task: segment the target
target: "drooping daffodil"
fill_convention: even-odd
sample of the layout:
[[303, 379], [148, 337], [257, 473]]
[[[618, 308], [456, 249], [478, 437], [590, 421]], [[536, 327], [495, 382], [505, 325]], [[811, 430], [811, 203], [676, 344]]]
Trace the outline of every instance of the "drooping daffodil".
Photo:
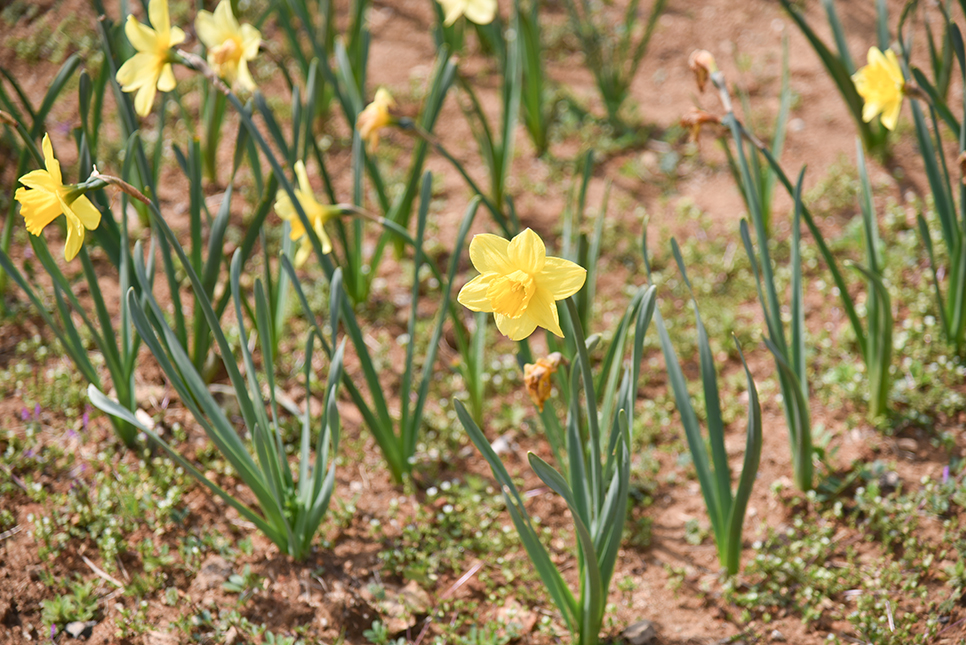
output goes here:
[[150, 0], [148, 11], [152, 27], [145, 26], [129, 14], [124, 28], [128, 39], [138, 53], [125, 62], [117, 72], [116, 79], [124, 92], [137, 92], [135, 99], [135, 112], [143, 117], [150, 113], [157, 89], [166, 92], [175, 89], [176, 82], [171, 64], [172, 58], [171, 48], [185, 41], [185, 34], [181, 29], [170, 25], [168, 6], [167, 0]]
[[207, 61], [217, 75], [230, 84], [248, 91], [253, 91], [256, 87], [247, 64], [257, 56], [261, 35], [257, 29], [249, 24], [240, 25], [232, 11], [230, 0], [221, 0], [213, 13], [201, 10], [196, 17], [195, 26], [199, 38], [208, 50]]
[[[332, 249], [330, 240], [324, 229], [324, 223], [340, 215], [342, 211], [341, 207], [325, 205], [317, 200], [310, 185], [304, 163], [300, 160], [295, 163], [295, 170], [299, 186], [294, 192], [313, 229], [320, 240], [323, 252], [329, 254]], [[286, 190], [279, 190], [276, 198], [275, 209], [280, 218], [289, 222], [291, 228], [290, 239], [301, 242], [295, 257], [295, 266], [301, 266], [308, 259], [312, 250], [311, 240]]]
[[895, 53], [888, 49], [884, 52], [875, 47], [870, 47], [868, 54], [868, 64], [857, 71], [852, 77], [856, 90], [864, 102], [862, 117], [865, 122], [871, 122], [874, 117], [881, 114], [881, 123], [889, 130], [894, 130], [898, 120], [905, 88], [905, 80]]
[[394, 119], [389, 110], [395, 106], [395, 102], [390, 93], [385, 88], [379, 88], [376, 93], [374, 99], [357, 117], [356, 128], [361, 139], [374, 151], [379, 141], [379, 129], [393, 125]]
[[481, 25], [490, 24], [496, 16], [497, 0], [438, 0], [444, 11], [444, 26], [450, 26], [462, 15], [472, 22]]
[[24, 219], [28, 232], [36, 236], [40, 235], [44, 228], [62, 213], [66, 216], [67, 236], [64, 252], [65, 260], [69, 262], [77, 255], [85, 239], [85, 230], [95, 230], [99, 224], [102, 215], [76, 185], [64, 185], [59, 162], [54, 156], [49, 136], [45, 134], [42, 144], [46, 170], [34, 170], [21, 177], [19, 181], [23, 186], [15, 191], [15, 198], [21, 205], [20, 212]]
[[558, 352], [553, 352], [547, 356], [539, 358], [532, 364], [528, 363], [524, 365], [524, 384], [531, 399], [541, 412], [543, 412], [545, 403], [549, 398], [552, 390], [551, 377], [557, 370], [562, 360], [562, 355]]
[[498, 329], [511, 340], [518, 341], [526, 338], [539, 326], [563, 338], [555, 302], [575, 294], [583, 286], [587, 271], [575, 263], [562, 258], [547, 257], [544, 243], [538, 235], [529, 228], [509, 240], [490, 234], [475, 235], [470, 245], [470, 257], [473, 265], [481, 274], [463, 286], [457, 300], [471, 311], [494, 313]]

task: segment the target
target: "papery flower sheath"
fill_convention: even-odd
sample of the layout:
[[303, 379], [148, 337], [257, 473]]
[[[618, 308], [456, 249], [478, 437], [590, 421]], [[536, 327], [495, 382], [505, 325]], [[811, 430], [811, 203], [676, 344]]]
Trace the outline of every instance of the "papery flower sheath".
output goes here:
[[135, 110], [142, 118], [150, 113], [156, 90], [170, 91], [175, 88], [176, 82], [171, 64], [172, 57], [171, 48], [185, 41], [185, 33], [179, 27], [171, 27], [167, 0], [151, 0], [149, 6], [149, 15], [152, 27], [140, 24], [132, 15], [128, 16], [125, 26], [125, 34], [138, 53], [124, 63], [117, 73], [116, 80], [125, 92], [137, 92], [135, 99]]
[[[334, 206], [324, 205], [316, 199], [309, 182], [306, 170], [303, 162], [299, 160], [294, 164], [299, 186], [294, 192], [321, 243], [323, 252], [327, 254], [332, 250], [330, 239], [324, 230], [324, 224], [341, 213], [341, 208]], [[276, 199], [275, 209], [280, 218], [289, 222], [291, 227], [290, 240], [295, 241], [302, 240], [295, 257], [295, 266], [302, 266], [312, 252], [312, 244], [303, 223], [287, 193], [283, 190], [278, 190]]]
[[49, 136], [45, 134], [42, 144], [46, 170], [34, 170], [21, 177], [19, 182], [24, 185], [15, 192], [15, 198], [21, 205], [20, 212], [24, 219], [28, 232], [38, 237], [45, 227], [63, 212], [67, 225], [67, 238], [64, 251], [65, 260], [71, 261], [78, 253], [85, 239], [85, 229], [91, 230], [96, 229], [100, 222], [101, 214], [93, 204], [73, 185], [64, 185], [59, 162], [54, 156]]
[[895, 53], [888, 49], [884, 52], [875, 47], [870, 47], [868, 54], [868, 64], [857, 71], [852, 77], [856, 90], [864, 101], [862, 117], [865, 122], [870, 122], [877, 115], [881, 114], [881, 123], [889, 130], [894, 130], [899, 116], [905, 88], [905, 80]]
[[482, 234], [474, 236], [470, 246], [470, 257], [474, 266], [481, 274], [466, 284], [459, 293], [458, 301], [472, 311], [494, 313], [498, 329], [511, 340], [518, 341], [527, 337], [539, 326], [563, 338], [555, 302], [575, 294], [583, 286], [586, 276], [585, 269], [566, 259], [546, 256], [545, 245], [539, 236], [528, 228], [509, 241], [496, 235]]
[[370, 149], [375, 150], [379, 141], [379, 130], [393, 124], [393, 118], [389, 110], [395, 106], [395, 102], [389, 92], [383, 88], [379, 88], [376, 93], [374, 99], [357, 117], [356, 128], [361, 139], [369, 145]]
[[545, 403], [549, 398], [552, 390], [551, 377], [556, 371], [562, 360], [562, 355], [558, 352], [554, 352], [545, 357], [538, 358], [534, 364], [528, 363], [524, 365], [524, 384], [531, 399], [541, 412], [543, 412]]
[[444, 11], [444, 26], [450, 26], [462, 15], [472, 22], [481, 25], [490, 24], [496, 16], [497, 0], [438, 0]]
[[213, 13], [201, 10], [196, 17], [195, 26], [199, 38], [208, 50], [207, 61], [214, 71], [231, 85], [250, 91], [255, 90], [256, 86], [248, 67], [248, 62], [254, 59], [257, 55], [261, 38], [259, 31], [250, 24], [240, 25], [232, 11], [230, 0], [221, 0]]

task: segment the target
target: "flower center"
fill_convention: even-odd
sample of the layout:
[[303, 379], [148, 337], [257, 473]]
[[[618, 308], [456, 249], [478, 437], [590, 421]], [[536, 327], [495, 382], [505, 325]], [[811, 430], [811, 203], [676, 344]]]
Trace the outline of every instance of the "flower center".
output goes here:
[[231, 62], [237, 63], [241, 57], [242, 49], [239, 42], [234, 38], [229, 38], [220, 45], [210, 50], [210, 54], [213, 64], [219, 67]]
[[491, 302], [494, 312], [502, 314], [510, 318], [518, 318], [525, 312], [534, 293], [536, 288], [533, 278], [526, 272], [517, 270], [507, 275], [496, 278], [490, 283], [487, 292], [487, 297]]

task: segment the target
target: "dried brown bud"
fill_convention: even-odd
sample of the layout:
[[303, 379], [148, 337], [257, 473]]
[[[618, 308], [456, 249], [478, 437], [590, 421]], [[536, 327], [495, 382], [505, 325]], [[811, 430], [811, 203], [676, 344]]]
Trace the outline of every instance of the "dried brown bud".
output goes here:
[[961, 175], [961, 180], [964, 185], [966, 185], [966, 152], [962, 152], [959, 156], [957, 160]]
[[551, 378], [562, 360], [561, 353], [555, 352], [544, 358], [538, 358], [535, 364], [524, 364], [524, 383], [529, 395], [537, 407], [542, 412], [546, 401], [550, 396], [552, 387]]
[[689, 139], [692, 143], [698, 141], [702, 126], [708, 124], [714, 124], [719, 125], [721, 121], [720, 117], [696, 108], [692, 108], [690, 112], [682, 117], [680, 121], [681, 125], [689, 130]]
[[717, 72], [717, 67], [713, 56], [706, 50], [694, 50], [689, 57], [689, 67], [695, 75], [696, 82], [699, 88], [699, 92], [703, 92], [706, 84], [711, 75]]

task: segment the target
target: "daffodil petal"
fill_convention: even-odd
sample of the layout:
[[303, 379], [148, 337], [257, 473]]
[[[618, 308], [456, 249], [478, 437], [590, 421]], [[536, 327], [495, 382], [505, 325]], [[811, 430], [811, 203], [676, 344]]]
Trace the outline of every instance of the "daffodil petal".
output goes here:
[[510, 264], [516, 269], [532, 275], [540, 273], [544, 267], [546, 256], [545, 246], [541, 238], [532, 229], [528, 228], [511, 239], [507, 247], [507, 256]]
[[537, 327], [537, 323], [531, 318], [525, 314], [517, 318], [510, 318], [501, 314], [495, 314], [495, 318], [499, 331], [509, 338], [514, 341], [520, 341], [530, 336]]
[[562, 300], [575, 294], [581, 289], [586, 279], [586, 270], [575, 263], [565, 259], [554, 257], [547, 257], [543, 269], [536, 279], [539, 289], [549, 292], [555, 300]]
[[467, 19], [479, 25], [485, 25], [491, 23], [495, 17], [497, 8], [497, 4], [496, 0], [466, 0], [463, 12]]
[[30, 172], [20, 177], [19, 182], [26, 187], [55, 193], [59, 190], [61, 186], [60, 182], [55, 182], [50, 173], [46, 170], [39, 169]]
[[545, 289], [538, 287], [531, 299], [527, 308], [525, 314], [539, 326], [548, 330], [562, 338], [564, 335], [560, 327], [558, 313], [554, 295]]
[[21, 205], [20, 212], [24, 219], [26, 228], [29, 233], [39, 236], [44, 228], [62, 213], [60, 203], [55, 194], [45, 191], [20, 188], [15, 193], [15, 198]]
[[156, 86], [154, 82], [150, 82], [143, 85], [139, 88], [135, 97], [135, 110], [138, 115], [142, 117], [146, 117], [150, 114], [156, 93]]
[[86, 196], [81, 195], [69, 206], [84, 227], [89, 230], [94, 230], [98, 227], [101, 217], [101, 213]]
[[478, 276], [465, 284], [458, 294], [458, 302], [472, 311], [488, 313], [493, 312], [492, 304], [487, 294], [492, 278], [494, 274], [489, 273]]
[[896, 101], [882, 109], [881, 121], [884, 127], [891, 131], [894, 130], [897, 124], [901, 109], [901, 101]]
[[318, 219], [313, 228], [319, 238], [322, 248], [323, 254], [327, 254], [331, 253], [332, 249], [331, 241], [330, 240], [324, 229], [322, 220]]
[[156, 79], [154, 75], [155, 64], [155, 56], [148, 53], [138, 53], [124, 63], [118, 71], [116, 77], [117, 82], [122, 86], [122, 90], [127, 92], [136, 90], [146, 85], [156, 83]]
[[243, 46], [243, 59], [252, 60], [257, 56], [261, 41], [261, 34], [255, 27], [249, 24], [243, 24], [240, 30]]
[[157, 49], [157, 32], [149, 27], [140, 23], [134, 16], [129, 14], [125, 23], [125, 34], [128, 40], [133, 47], [140, 52], [151, 52]]
[[509, 241], [499, 236], [491, 234], [477, 234], [471, 241], [469, 251], [472, 264], [480, 273], [494, 272], [501, 274], [511, 273], [514, 269], [508, 260], [507, 251]]
[[310, 255], [312, 249], [310, 241], [306, 236], [300, 245], [295, 257], [295, 266], [300, 267], [304, 264]]
[[76, 256], [84, 242], [85, 236], [84, 229], [79, 220], [75, 217], [67, 216], [67, 237], [64, 250], [65, 261], [71, 262]]
[[210, 49], [219, 45], [223, 39], [220, 29], [213, 14], [207, 11], [200, 11], [197, 15], [195, 21], [195, 28], [199, 39], [206, 47]]
[[161, 91], [168, 92], [174, 90], [176, 86], [176, 81], [171, 64], [165, 64], [162, 69], [157, 84], [157, 89]]
[[45, 162], [45, 166], [50, 176], [53, 183], [59, 186], [63, 184], [60, 165], [53, 152], [52, 145], [49, 136], [46, 132], [42, 142], [42, 146]]
[[150, 0], [148, 10], [150, 20], [153, 28], [159, 32], [168, 32], [170, 29], [169, 13], [167, 0]]

